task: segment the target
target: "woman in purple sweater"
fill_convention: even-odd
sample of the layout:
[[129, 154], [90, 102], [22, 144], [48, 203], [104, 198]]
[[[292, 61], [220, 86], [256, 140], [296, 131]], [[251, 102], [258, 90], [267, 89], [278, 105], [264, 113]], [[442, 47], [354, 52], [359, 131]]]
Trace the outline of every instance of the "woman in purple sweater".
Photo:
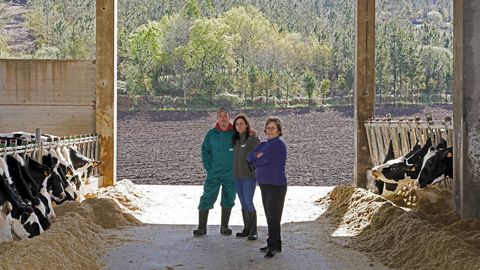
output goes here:
[[285, 142], [280, 137], [282, 134], [282, 125], [279, 118], [271, 116], [267, 119], [264, 131], [267, 137], [267, 141], [262, 142], [247, 155], [247, 160], [255, 166], [256, 170], [256, 178], [261, 190], [262, 199], [268, 226], [268, 231], [267, 246], [259, 249], [266, 252], [265, 257], [273, 257], [277, 251], [281, 251], [281, 220], [287, 187], [287, 180], [285, 172], [285, 168], [287, 156], [287, 148]]

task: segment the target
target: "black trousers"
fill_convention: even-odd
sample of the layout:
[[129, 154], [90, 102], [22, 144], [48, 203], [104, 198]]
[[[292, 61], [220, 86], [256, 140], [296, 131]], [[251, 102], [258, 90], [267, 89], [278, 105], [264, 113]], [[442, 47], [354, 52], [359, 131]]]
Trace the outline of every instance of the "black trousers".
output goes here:
[[287, 186], [268, 185], [264, 184], [260, 184], [261, 193], [262, 197], [262, 201], [264, 208], [267, 221], [268, 229], [268, 233], [267, 244], [270, 249], [276, 249], [278, 244], [281, 240], [281, 221], [285, 198], [287, 190]]

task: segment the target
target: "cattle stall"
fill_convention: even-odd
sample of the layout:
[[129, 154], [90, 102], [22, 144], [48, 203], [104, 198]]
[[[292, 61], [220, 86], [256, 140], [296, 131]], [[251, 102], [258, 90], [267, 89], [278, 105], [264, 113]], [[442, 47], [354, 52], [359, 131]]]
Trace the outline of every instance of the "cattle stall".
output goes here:
[[365, 121], [366, 133], [372, 165], [375, 166], [382, 164], [387, 152], [390, 141], [392, 142], [394, 154], [395, 158], [406, 155], [417, 141], [423, 145], [429, 137], [434, 145], [440, 142], [441, 138], [447, 141], [448, 148], [453, 146], [453, 125], [451, 117], [447, 117], [442, 120], [434, 120], [431, 114], [426, 114], [426, 119], [421, 121], [419, 117], [412, 119], [392, 119], [389, 114], [384, 118], [376, 118]]
[[[18, 144], [16, 140], [11, 140], [10, 142], [7, 140], [0, 140], [0, 158], [2, 158], [12, 154], [20, 154], [25, 157], [27, 155], [33, 157], [33, 153], [37, 153], [41, 154], [41, 151], [35, 151], [39, 149], [47, 149], [47, 150], [61, 146], [75, 146], [79, 153], [92, 160], [99, 160], [99, 153], [98, 148], [99, 138], [97, 134], [83, 134], [79, 135], [75, 135], [60, 137], [44, 142], [40, 140], [33, 140], [29, 143], [23, 144]], [[98, 167], [93, 168], [93, 176], [98, 177], [100, 176]], [[41, 161], [41, 157], [35, 157], [40, 161]]]
[[[27, 155], [32, 156], [36, 152], [40, 153], [42, 151], [35, 151], [41, 149], [47, 149], [47, 150], [61, 146], [75, 146], [78, 151], [87, 158], [95, 160], [99, 160], [99, 154], [98, 150], [99, 136], [96, 134], [83, 134], [81, 135], [77, 135], [58, 137], [48, 141], [34, 140], [26, 144], [17, 144], [17, 142], [14, 138], [10, 142], [6, 140], [0, 141], [0, 158], [13, 154], [19, 154], [23, 156]], [[94, 172], [94, 176], [98, 176], [98, 168], [95, 168]]]

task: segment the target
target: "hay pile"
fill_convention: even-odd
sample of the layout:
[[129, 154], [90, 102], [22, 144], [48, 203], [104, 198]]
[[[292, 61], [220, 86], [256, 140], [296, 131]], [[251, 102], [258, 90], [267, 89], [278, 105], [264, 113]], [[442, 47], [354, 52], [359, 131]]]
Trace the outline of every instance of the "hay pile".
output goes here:
[[361, 251], [369, 253], [377, 260], [392, 268], [417, 269], [480, 269], [480, 220], [462, 220], [451, 208], [451, 195], [444, 193], [436, 193], [431, 196], [421, 196], [416, 208], [408, 208], [399, 206], [392, 202], [365, 190], [347, 186], [338, 186], [324, 198], [317, 202], [326, 208], [325, 217], [338, 228], [332, 235], [349, 236], [351, 241], [350, 246]]
[[104, 249], [122, 240], [109, 235], [109, 229], [116, 229], [126, 226], [137, 225], [141, 223], [130, 215], [123, 212], [113, 200], [100, 198], [99, 199], [88, 199], [81, 203], [77, 202], [66, 202], [55, 208], [57, 219], [53, 220], [51, 228], [39, 236], [26, 240], [7, 242], [0, 244], [0, 269], [100, 269], [102, 265], [100, 258]]
[[120, 181], [117, 181], [115, 185], [94, 190], [90, 193], [85, 195], [86, 198], [106, 198], [111, 199], [118, 204], [118, 205], [122, 210], [124, 212], [132, 214], [138, 214], [142, 212], [146, 208], [144, 204], [146, 200], [143, 195], [141, 190], [139, 190], [129, 179], [125, 179]]

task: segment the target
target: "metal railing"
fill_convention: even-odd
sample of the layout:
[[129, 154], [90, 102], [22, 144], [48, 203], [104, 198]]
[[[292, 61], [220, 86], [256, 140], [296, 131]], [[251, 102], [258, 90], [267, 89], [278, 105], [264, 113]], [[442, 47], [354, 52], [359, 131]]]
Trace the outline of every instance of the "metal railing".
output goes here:
[[441, 138], [446, 139], [448, 147], [453, 146], [453, 125], [451, 117], [447, 117], [443, 120], [433, 120], [431, 113], [426, 115], [426, 120], [424, 121], [419, 118], [411, 119], [393, 119], [388, 114], [386, 118], [366, 120], [365, 124], [370, 155], [373, 167], [382, 164], [385, 158], [388, 147], [391, 139], [395, 158], [406, 155], [411, 149], [417, 141], [423, 145], [429, 137], [434, 145], [440, 142]]
[[[91, 159], [99, 160], [98, 159], [99, 154], [98, 150], [98, 146], [99, 136], [95, 134], [82, 134], [84, 135], [79, 135], [62, 137], [58, 137], [48, 140], [45, 142], [35, 140], [31, 140], [28, 144], [22, 145], [17, 145], [17, 139], [12, 139], [8, 143], [6, 140], [0, 141], [0, 157], [2, 157], [13, 154], [17, 153], [23, 156], [28, 155], [32, 156], [35, 151], [41, 149], [47, 149], [47, 150], [61, 146], [76, 146], [78, 151], [85, 156]], [[95, 173], [97, 176], [98, 172], [96, 169]], [[42, 159], [35, 158], [40, 161]]]

